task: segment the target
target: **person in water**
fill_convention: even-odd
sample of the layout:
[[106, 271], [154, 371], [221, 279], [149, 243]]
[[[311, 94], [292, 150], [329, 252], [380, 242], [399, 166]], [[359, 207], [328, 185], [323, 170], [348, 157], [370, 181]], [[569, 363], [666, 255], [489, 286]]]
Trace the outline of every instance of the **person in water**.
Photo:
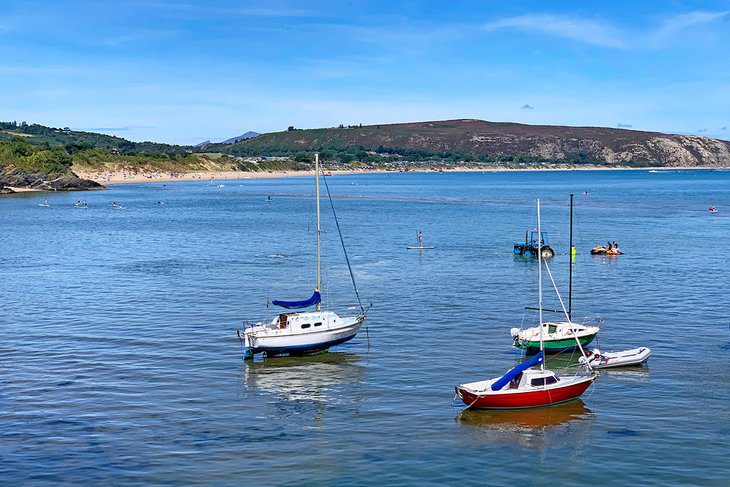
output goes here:
[[612, 244], [609, 240], [609, 242], [607, 242], [607, 247], [606, 247], [608, 251], [611, 251], [613, 247], [612, 248]]
[[423, 236], [422, 231], [419, 230], [418, 233], [418, 237], [419, 247], [423, 247]]
[[619, 247], [617, 241], [614, 241], [613, 244], [613, 249], [617, 252], [619, 252]]

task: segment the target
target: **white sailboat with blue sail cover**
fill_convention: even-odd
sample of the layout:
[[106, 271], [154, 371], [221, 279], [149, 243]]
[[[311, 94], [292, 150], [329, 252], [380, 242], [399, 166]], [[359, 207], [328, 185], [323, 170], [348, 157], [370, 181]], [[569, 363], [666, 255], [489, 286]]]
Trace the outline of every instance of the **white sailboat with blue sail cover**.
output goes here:
[[[286, 355], [300, 355], [326, 351], [331, 347], [349, 341], [355, 337], [366, 318], [344, 244], [331, 197], [330, 202], [353, 285], [361, 313], [355, 316], [341, 317], [332, 310], [321, 310], [321, 241], [319, 167], [319, 154], [315, 154], [315, 177], [317, 224], [316, 234], [317, 238], [317, 262], [316, 287], [310, 298], [300, 301], [273, 300], [272, 304], [287, 310], [279, 314], [269, 322], [260, 322], [238, 333], [245, 347], [244, 359], [249, 359], [259, 352], [267, 356]], [[325, 185], [329, 194], [328, 186], [325, 178]], [[311, 309], [314, 311], [295, 311]]]

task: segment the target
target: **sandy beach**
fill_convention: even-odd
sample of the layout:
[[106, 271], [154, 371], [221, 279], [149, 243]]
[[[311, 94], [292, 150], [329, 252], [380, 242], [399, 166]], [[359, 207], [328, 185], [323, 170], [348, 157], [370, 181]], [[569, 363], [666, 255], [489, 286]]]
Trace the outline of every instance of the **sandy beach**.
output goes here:
[[[178, 173], [158, 172], [138, 172], [116, 171], [96, 172], [73, 169], [79, 177], [92, 180], [104, 185], [155, 182], [195, 181], [200, 180], [204, 181], [279, 178], [314, 176], [314, 170], [296, 171], [292, 170], [272, 171], [205, 171]], [[476, 167], [459, 166], [450, 168], [394, 170], [374, 169], [340, 170], [331, 171], [325, 170], [326, 175], [336, 175], [402, 173], [406, 172], [417, 173], [440, 172], [493, 172], [516, 171], [589, 171], [612, 170], [627, 170], [660, 171], [683, 170], [726, 169], [718, 167], [689, 167], [637, 168], [594, 166], [572, 167]]]
[[20, 187], [11, 187], [9, 186], [7, 187], [15, 193], [30, 192], [41, 192], [45, 190], [41, 189], [34, 188]]
[[[312, 176], [315, 171], [260, 171], [256, 172], [236, 171], [205, 171], [184, 173], [148, 172], [133, 173], [121, 171], [91, 172], [74, 170], [74, 172], [80, 177], [98, 182], [105, 185], [112, 184], [122, 184], [156, 182], [192, 181], [199, 180], [205, 181], [251, 179], [277, 178], [290, 177]], [[370, 173], [387, 171], [337, 171], [338, 174]]]

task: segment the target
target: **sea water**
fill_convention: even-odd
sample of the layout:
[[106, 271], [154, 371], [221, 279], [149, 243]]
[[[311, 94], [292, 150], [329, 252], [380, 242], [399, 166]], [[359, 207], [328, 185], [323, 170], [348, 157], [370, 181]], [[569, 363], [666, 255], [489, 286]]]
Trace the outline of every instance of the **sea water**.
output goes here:
[[[316, 278], [313, 178], [206, 181], [109, 186], [107, 191], [3, 196], [0, 204], [0, 484], [220, 484], [225, 485], [530, 484], [726, 484], [730, 355], [729, 311], [730, 171], [677, 170], [652, 173], [647, 171], [517, 172], [336, 175], [327, 179], [368, 321], [356, 339], [327, 353], [307, 358], [276, 358], [244, 362], [236, 331], [248, 323], [276, 316], [270, 299], [304, 299], [312, 294]], [[453, 400], [455, 384], [499, 376], [521, 360], [520, 352], [511, 346], [510, 327], [534, 325], [536, 317], [523, 309], [537, 303], [536, 262], [513, 256], [512, 248], [536, 222], [535, 198], [542, 198], [542, 225], [557, 256], [548, 263], [567, 306], [569, 217], [568, 194], [575, 193], [573, 317], [577, 321], [596, 316], [605, 318], [596, 345], [607, 351], [646, 346], [654, 353], [645, 367], [605, 371], [581, 400], [546, 409], [472, 413]], [[359, 311], [326, 194], [322, 201], [324, 303], [344, 315]], [[616, 240], [625, 254], [613, 258], [590, 256], [592, 246]], [[545, 308], [560, 308], [551, 284], [545, 280]], [[433, 250], [412, 251], [419, 229]], [[561, 372], [571, 357], [550, 358], [548, 366]], [[88, 209], [73, 206], [78, 198], [88, 199]]]

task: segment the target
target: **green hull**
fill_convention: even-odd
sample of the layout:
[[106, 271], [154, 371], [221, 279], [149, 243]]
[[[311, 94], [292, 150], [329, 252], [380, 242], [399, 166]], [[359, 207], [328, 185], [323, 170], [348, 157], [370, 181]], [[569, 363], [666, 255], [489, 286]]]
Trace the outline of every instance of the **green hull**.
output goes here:
[[[544, 348], [546, 353], [554, 353], [576, 349], [577, 345], [574, 338], [568, 338], [570, 339], [552, 340], [548, 340], [544, 341]], [[514, 344], [518, 347], [531, 351], [540, 351], [540, 341], [520, 341], [516, 339]], [[581, 346], [584, 347], [592, 342], [597, 334], [587, 335], [579, 338]]]

